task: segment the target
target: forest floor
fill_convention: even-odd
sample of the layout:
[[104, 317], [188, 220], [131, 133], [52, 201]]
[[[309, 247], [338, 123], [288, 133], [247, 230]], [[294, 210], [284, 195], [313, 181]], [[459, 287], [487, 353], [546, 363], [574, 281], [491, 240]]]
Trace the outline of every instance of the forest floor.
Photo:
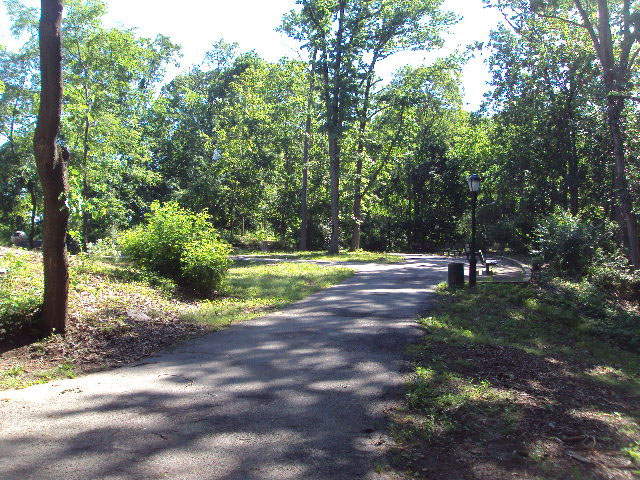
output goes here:
[[41, 340], [31, 326], [37, 319], [42, 289], [42, 258], [39, 253], [13, 248], [0, 248], [0, 268], [9, 271], [0, 280], [0, 389], [19, 388], [60, 378], [72, 377], [81, 373], [131, 363], [180, 342], [280, 308], [345, 279], [353, 274], [353, 270], [341, 267], [328, 267], [303, 263], [270, 265], [255, 265], [239, 264], [230, 269], [227, 281], [217, 295], [208, 300], [197, 299], [178, 289], [172, 281], [155, 276], [126, 264], [113, 264], [81, 255], [71, 257], [70, 280], [69, 323], [67, 336], [54, 335]]
[[496, 480], [511, 479], [640, 479], [640, 313], [637, 306], [607, 298], [587, 284], [554, 281], [544, 286], [480, 285], [474, 290], [452, 291], [442, 287], [437, 290], [437, 305], [430, 315], [420, 320], [425, 332], [424, 340], [410, 349], [414, 364], [414, 373], [408, 386], [405, 406], [390, 412], [397, 445], [393, 453], [390, 468], [400, 473], [403, 478]]

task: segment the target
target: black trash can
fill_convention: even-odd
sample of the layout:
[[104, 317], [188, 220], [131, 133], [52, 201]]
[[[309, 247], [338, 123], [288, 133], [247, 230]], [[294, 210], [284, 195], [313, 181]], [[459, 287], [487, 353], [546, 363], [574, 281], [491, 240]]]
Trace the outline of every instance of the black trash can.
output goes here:
[[449, 288], [460, 287], [464, 286], [464, 263], [448, 263], [448, 284]]

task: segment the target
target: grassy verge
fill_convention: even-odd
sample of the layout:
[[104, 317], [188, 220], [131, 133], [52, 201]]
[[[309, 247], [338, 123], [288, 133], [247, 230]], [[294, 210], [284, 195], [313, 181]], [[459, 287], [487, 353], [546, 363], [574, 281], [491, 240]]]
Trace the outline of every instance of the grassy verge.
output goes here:
[[220, 328], [235, 322], [248, 319], [270, 310], [276, 309], [299, 300], [315, 292], [340, 282], [353, 275], [353, 270], [340, 267], [327, 267], [303, 263], [282, 263], [271, 265], [254, 265], [240, 266], [230, 269], [228, 278], [223, 288], [223, 292], [219, 298], [202, 302], [190, 313], [185, 316], [191, 320], [208, 324], [216, 328]]
[[640, 473], [640, 356], [638, 345], [640, 338], [640, 315], [636, 306], [612, 301], [585, 283], [577, 284], [555, 281], [544, 288], [494, 284], [479, 285], [475, 290], [452, 291], [439, 287], [437, 305], [430, 316], [420, 320], [426, 334], [424, 342], [411, 348], [415, 364], [414, 376], [408, 386], [405, 407], [392, 413], [394, 433], [400, 445], [393, 458], [395, 467], [411, 478], [447, 479], [452, 478], [494, 479], [563, 479], [636, 478]]
[[223, 289], [213, 300], [197, 300], [185, 295], [172, 282], [125, 264], [113, 264], [81, 256], [72, 257], [70, 272], [69, 323], [66, 336], [53, 335], [44, 339], [37, 339], [32, 329], [38, 320], [42, 291], [42, 259], [39, 254], [16, 249], [0, 248], [0, 268], [9, 271], [0, 278], [0, 388], [19, 388], [60, 378], [71, 377], [79, 373], [133, 362], [187, 338], [213, 331], [286, 305], [347, 278], [353, 274], [351, 269], [300, 263], [247, 266], [232, 268]]
[[404, 260], [402, 256], [385, 253], [377, 252], [358, 251], [354, 252], [344, 252], [337, 255], [331, 255], [324, 251], [288, 252], [272, 252], [250, 251], [242, 251], [237, 254], [248, 255], [263, 256], [271, 258], [290, 260], [315, 260], [340, 262], [375, 263], [383, 263], [387, 264], [402, 263]]

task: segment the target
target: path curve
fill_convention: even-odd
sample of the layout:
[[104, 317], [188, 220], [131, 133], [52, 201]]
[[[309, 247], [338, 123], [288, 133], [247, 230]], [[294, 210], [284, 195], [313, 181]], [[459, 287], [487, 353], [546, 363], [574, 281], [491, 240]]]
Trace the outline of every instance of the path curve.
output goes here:
[[188, 480], [379, 479], [375, 465], [382, 460], [386, 447], [384, 409], [399, 398], [403, 367], [402, 354], [405, 347], [422, 335], [414, 319], [429, 307], [434, 286], [446, 278], [447, 259], [410, 254], [402, 265], [357, 265], [358, 273], [348, 281], [315, 294], [283, 310], [186, 343], [172, 351], [148, 359], [137, 365], [0, 394], [0, 478], [5, 480], [50, 479], [180, 479]]

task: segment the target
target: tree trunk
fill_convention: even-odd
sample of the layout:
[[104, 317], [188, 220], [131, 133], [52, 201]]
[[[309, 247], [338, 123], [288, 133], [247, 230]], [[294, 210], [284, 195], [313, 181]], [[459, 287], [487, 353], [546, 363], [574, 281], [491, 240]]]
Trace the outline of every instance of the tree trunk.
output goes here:
[[[354, 188], [353, 221], [351, 244], [350, 251], [356, 251], [360, 249], [361, 229], [362, 203], [362, 173], [364, 150], [364, 136], [367, 122], [365, 118], [361, 118], [359, 125], [359, 134], [356, 158], [356, 166]], [[367, 116], [368, 104], [368, 93], [370, 86], [368, 82], [365, 98], [364, 115]]]
[[360, 112], [360, 117], [358, 135], [358, 142], [356, 160], [355, 182], [354, 188], [353, 220], [351, 246], [350, 250], [355, 251], [360, 249], [361, 228], [362, 202], [362, 176], [363, 158], [365, 150], [364, 141], [368, 119], [368, 114], [370, 103], [370, 97], [375, 67], [378, 57], [378, 53], [376, 52], [368, 68], [362, 108]]
[[615, 170], [616, 176], [615, 185], [623, 218], [625, 222], [627, 243], [629, 252], [630, 261], [635, 268], [640, 268], [640, 248], [638, 236], [638, 231], [637, 218], [633, 210], [633, 206], [625, 171], [625, 159], [623, 135], [621, 125], [621, 117], [625, 99], [609, 95], [608, 100], [607, 117], [613, 145], [613, 151], [615, 162]]
[[[607, 0], [597, 0], [598, 24], [594, 26], [587, 11], [580, 0], [573, 0], [575, 5], [591, 38], [601, 66], [605, 91], [607, 95], [607, 121], [613, 145], [613, 154], [615, 162], [615, 187], [626, 230], [629, 258], [634, 268], [640, 268], [640, 248], [639, 244], [637, 219], [633, 209], [633, 204], [625, 172], [626, 163], [622, 127], [622, 112], [624, 108], [626, 93], [630, 86], [631, 70], [635, 57], [630, 57], [631, 49], [636, 42], [636, 34], [630, 26], [634, 23], [630, 8], [632, 3], [626, 0], [623, 5], [622, 16], [623, 23], [622, 38], [617, 49], [614, 45], [611, 27], [611, 16]], [[619, 63], [614, 59], [617, 52], [619, 56]]]
[[311, 112], [313, 105], [313, 94], [315, 83], [315, 78], [314, 67], [318, 50], [314, 50], [310, 64], [309, 81], [309, 89], [307, 103], [307, 112], [305, 126], [305, 133], [303, 151], [303, 170], [301, 196], [301, 227], [299, 243], [299, 250], [304, 251], [308, 250], [308, 225], [309, 221], [308, 206], [308, 169], [309, 155], [311, 144]]
[[88, 163], [89, 141], [89, 133], [90, 123], [88, 113], [85, 119], [84, 141], [83, 152], [83, 173], [82, 196], [83, 205], [82, 210], [82, 236], [83, 242], [82, 249], [86, 252], [87, 250], [89, 230], [89, 216], [86, 207], [89, 193], [88, 176]]
[[63, 6], [61, 0], [42, 0], [39, 33], [41, 69], [41, 85], [40, 104], [37, 125], [34, 137], [34, 152], [44, 195], [43, 249], [44, 271], [44, 297], [42, 317], [42, 323], [45, 333], [65, 333], [67, 320], [68, 288], [69, 280], [67, 255], [65, 242], [69, 213], [67, 198], [69, 188], [67, 178], [67, 165], [69, 157], [67, 150], [56, 145], [62, 109], [62, 53], [61, 26]]
[[340, 165], [340, 138], [342, 134], [343, 118], [344, 114], [343, 87], [344, 79], [342, 75], [343, 37], [345, 26], [345, 11], [347, 0], [339, 0], [338, 13], [338, 22], [336, 36], [336, 43], [335, 58], [332, 68], [334, 73], [333, 78], [333, 84], [329, 93], [328, 65], [325, 51], [325, 63], [327, 67], [324, 72], [325, 81], [327, 92], [327, 130], [329, 147], [330, 165], [331, 200], [331, 239], [328, 253], [339, 254], [339, 187]]
[[335, 132], [329, 130], [328, 135], [330, 162], [331, 201], [331, 239], [329, 249], [329, 254], [339, 254], [339, 179], [340, 157], [340, 150], [338, 138]]

